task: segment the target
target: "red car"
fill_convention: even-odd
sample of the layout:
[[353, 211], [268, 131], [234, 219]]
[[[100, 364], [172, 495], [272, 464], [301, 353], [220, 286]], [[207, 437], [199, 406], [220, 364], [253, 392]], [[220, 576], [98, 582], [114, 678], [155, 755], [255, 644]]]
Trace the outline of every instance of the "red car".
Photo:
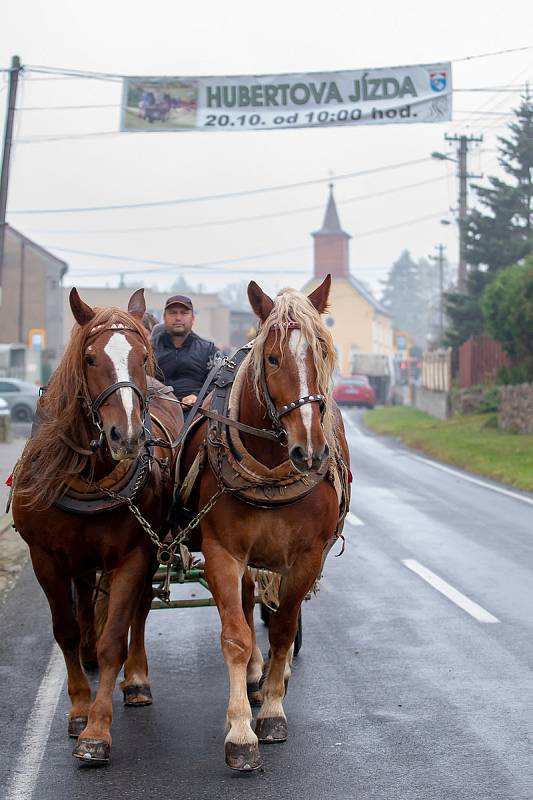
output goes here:
[[375, 393], [366, 376], [362, 375], [352, 375], [350, 376], [338, 376], [335, 382], [333, 393], [333, 397], [339, 405], [351, 405], [364, 406], [371, 409], [375, 406]]

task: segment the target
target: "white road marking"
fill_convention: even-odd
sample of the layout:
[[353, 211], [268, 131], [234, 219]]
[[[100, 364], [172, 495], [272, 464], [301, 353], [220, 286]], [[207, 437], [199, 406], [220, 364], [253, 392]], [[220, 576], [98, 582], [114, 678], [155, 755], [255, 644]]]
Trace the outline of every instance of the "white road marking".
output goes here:
[[531, 505], [533, 505], [533, 499], [522, 495], [516, 492], [500, 487], [492, 485], [480, 479], [459, 472], [454, 469], [417, 455], [409, 454], [411, 458], [421, 462], [466, 481], [490, 490], [510, 497]]
[[354, 514], [352, 512], [348, 512], [346, 516], [346, 521], [353, 526], [363, 526], [365, 523], [359, 518]]
[[491, 614], [482, 607], [463, 594], [437, 575], [414, 559], [403, 559], [401, 563], [416, 574], [470, 615], [480, 622], [485, 623], [498, 623], [501, 621]]
[[[104, 348], [104, 351], [112, 361], [115, 369], [116, 377], [117, 382], [129, 381], [130, 377], [128, 365], [128, 359], [129, 353], [132, 347], [123, 333], [116, 333], [112, 335]], [[124, 387], [119, 390], [128, 423], [127, 435], [130, 440], [133, 431], [132, 418], [134, 404], [133, 389]]]
[[63, 656], [59, 647], [55, 643], [44, 675], [41, 681], [33, 707], [27, 722], [19, 756], [15, 765], [12, 778], [8, 786], [5, 800], [31, 800], [38, 776], [40, 765], [44, 756], [51, 726], [65, 678], [65, 666]]
[[[299, 378], [298, 397], [304, 397], [309, 395], [307, 376], [306, 359], [308, 344], [300, 330], [292, 330], [289, 340], [289, 346], [297, 365]], [[300, 407], [300, 411], [302, 419], [307, 435], [307, 458], [312, 459], [313, 448], [311, 436], [312, 432], [311, 428], [312, 422], [312, 408], [310, 403]]]

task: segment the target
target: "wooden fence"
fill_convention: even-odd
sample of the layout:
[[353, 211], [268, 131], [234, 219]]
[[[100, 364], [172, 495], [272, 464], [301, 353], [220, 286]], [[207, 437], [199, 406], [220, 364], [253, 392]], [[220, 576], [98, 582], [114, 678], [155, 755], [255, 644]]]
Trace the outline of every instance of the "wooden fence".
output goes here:
[[422, 386], [431, 391], [449, 392], [451, 388], [452, 368], [452, 348], [435, 350], [423, 353], [422, 370]]
[[500, 368], [508, 364], [508, 359], [498, 342], [487, 336], [479, 336], [468, 339], [459, 349], [459, 384], [461, 388], [467, 388], [473, 385], [491, 383], [495, 382]]

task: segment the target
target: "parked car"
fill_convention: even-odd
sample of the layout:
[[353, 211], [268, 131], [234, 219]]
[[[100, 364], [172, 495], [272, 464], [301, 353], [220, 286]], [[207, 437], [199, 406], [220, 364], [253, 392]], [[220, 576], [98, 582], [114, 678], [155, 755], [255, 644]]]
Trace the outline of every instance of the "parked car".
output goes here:
[[28, 422], [33, 420], [39, 395], [39, 387], [29, 382], [12, 378], [0, 378], [0, 398], [6, 401], [10, 411], [13, 420], [19, 422]]
[[364, 375], [355, 375], [345, 376], [339, 375], [336, 380], [333, 392], [333, 397], [339, 405], [349, 405], [364, 406], [371, 409], [375, 406], [375, 394], [374, 390], [370, 384], [368, 377]]

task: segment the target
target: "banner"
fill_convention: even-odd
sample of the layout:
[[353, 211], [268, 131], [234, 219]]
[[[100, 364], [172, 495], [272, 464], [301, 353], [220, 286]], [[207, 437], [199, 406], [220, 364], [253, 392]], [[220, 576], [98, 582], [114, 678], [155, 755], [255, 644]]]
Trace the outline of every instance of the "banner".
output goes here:
[[401, 124], [450, 121], [452, 105], [452, 84], [451, 63], [334, 72], [260, 76], [128, 78], [124, 80], [121, 127], [122, 131], [228, 131], [315, 127], [332, 127], [377, 124]]

